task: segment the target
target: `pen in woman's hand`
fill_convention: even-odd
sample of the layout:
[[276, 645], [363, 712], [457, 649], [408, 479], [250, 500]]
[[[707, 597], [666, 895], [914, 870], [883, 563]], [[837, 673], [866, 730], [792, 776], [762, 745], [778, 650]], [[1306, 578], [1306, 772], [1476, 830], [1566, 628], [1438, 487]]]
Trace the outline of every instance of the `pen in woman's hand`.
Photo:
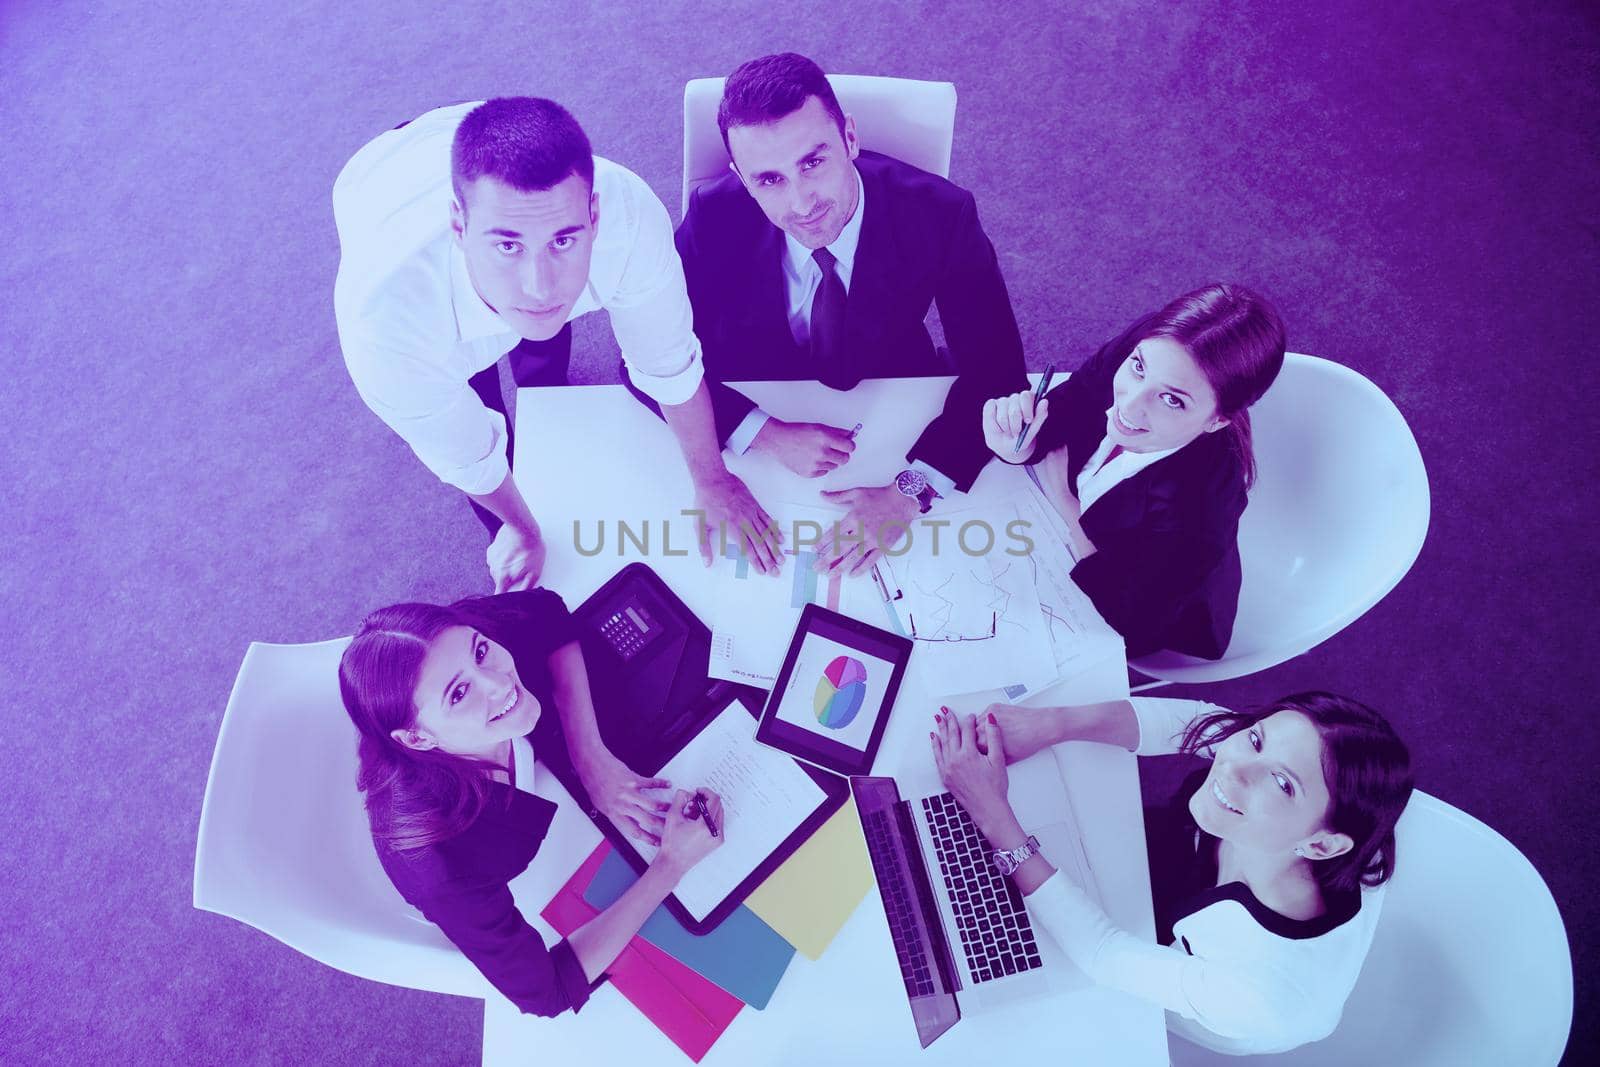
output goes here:
[[[1048, 390], [1055, 371], [1054, 364], [1050, 363], [1046, 368], [1039, 382], [1033, 397], [1035, 411], [1037, 411], [1038, 404]], [[1019, 432], [1013, 452], [1020, 452], [1030, 424], [1025, 423]]]
[[719, 836], [719, 831], [706, 803], [704, 796], [697, 791], [692, 798], [696, 811], [694, 817], [703, 819], [712, 837], [715, 838]]

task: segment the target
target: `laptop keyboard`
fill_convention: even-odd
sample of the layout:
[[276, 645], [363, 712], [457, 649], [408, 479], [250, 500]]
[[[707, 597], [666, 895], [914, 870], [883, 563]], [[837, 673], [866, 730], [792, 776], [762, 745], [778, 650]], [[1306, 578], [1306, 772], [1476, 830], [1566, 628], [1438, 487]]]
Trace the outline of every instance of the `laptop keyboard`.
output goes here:
[[927, 955], [924, 950], [911, 891], [898, 865], [889, 813], [885, 810], [866, 814], [863, 821], [868, 850], [874, 865], [897, 957], [908, 994], [913, 997], [933, 994], [936, 990]]
[[975, 984], [1042, 967], [1041, 955], [1021, 895], [1011, 880], [1001, 876], [990, 858], [990, 849], [969, 818], [949, 792], [922, 799], [923, 811], [931, 830], [940, 870], [954, 910], [962, 946]]

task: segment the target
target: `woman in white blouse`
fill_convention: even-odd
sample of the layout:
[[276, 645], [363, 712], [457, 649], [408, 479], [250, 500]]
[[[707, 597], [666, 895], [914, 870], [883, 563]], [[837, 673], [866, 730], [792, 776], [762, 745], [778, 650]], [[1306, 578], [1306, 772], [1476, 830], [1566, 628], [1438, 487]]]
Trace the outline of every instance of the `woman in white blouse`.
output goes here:
[[1130, 658], [1165, 648], [1213, 660], [1222, 656], [1231, 637], [1240, 583], [1237, 528], [1255, 472], [1248, 411], [1274, 381], [1285, 356], [1285, 329], [1265, 299], [1241, 286], [1217, 284], [1191, 292], [1131, 324], [1042, 400], [1036, 412], [1030, 391], [988, 401], [981, 417], [989, 449], [1007, 463], [1025, 464], [1066, 525], [1066, 543], [1076, 562], [1071, 575], [1110, 626], [1123, 636]]
[[941, 711], [930, 739], [942, 779], [994, 849], [1017, 849], [1029, 841], [1007, 799], [1007, 765], [1061, 741], [1078, 740], [1120, 745], [1141, 755], [1184, 754], [1200, 759], [1171, 804], [1148, 805], [1145, 816], [1158, 942], [1153, 944], [1116, 927], [1086, 893], [1037, 850], [1012, 875], [1032, 916], [1091, 979], [1154, 1001], [1167, 1010], [1169, 1030], [1210, 1048], [1236, 1054], [1284, 1051], [1332, 1033], [1370, 945], [1385, 882], [1394, 871], [1394, 827], [1413, 789], [1408, 750], [1381, 715], [1353, 700], [1315, 691], [1289, 696], [1255, 712], [1232, 712], [1198, 701], [1146, 698], [1077, 707], [1029, 708], [995, 705], [977, 718]]

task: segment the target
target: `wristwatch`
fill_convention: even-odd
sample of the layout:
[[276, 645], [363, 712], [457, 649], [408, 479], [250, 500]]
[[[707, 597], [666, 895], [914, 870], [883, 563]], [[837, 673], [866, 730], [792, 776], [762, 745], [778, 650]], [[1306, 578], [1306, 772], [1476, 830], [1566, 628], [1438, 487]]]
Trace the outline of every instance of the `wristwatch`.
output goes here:
[[931, 485], [924, 474], [917, 470], [908, 468], [899, 472], [895, 480], [895, 488], [902, 494], [915, 500], [919, 508], [919, 512], [925, 514], [930, 510], [932, 502], [941, 496]]
[[1010, 876], [1028, 859], [1040, 852], [1040, 846], [1036, 837], [1030, 834], [1022, 845], [1012, 849], [993, 851], [992, 859], [1002, 876]]

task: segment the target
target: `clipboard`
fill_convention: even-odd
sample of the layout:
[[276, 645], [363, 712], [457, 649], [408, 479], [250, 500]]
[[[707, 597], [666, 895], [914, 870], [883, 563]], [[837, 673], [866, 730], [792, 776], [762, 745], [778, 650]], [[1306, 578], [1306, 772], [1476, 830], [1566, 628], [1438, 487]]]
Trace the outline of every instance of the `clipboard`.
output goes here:
[[[699, 935], [709, 933], [742, 904], [745, 898], [763, 883], [831, 817], [851, 796], [846, 780], [778, 753], [772, 753], [794, 766], [819, 790], [817, 801], [794, 828], [752, 868], [700, 919], [679, 898], [683, 885], [665, 900], [666, 909], [690, 932]], [[714, 708], [705, 725], [709, 726], [726, 711], [740, 717], [738, 743], [754, 754], [772, 752], [754, 740], [757, 710], [730, 694], [727, 699]], [[621, 856], [641, 875], [650, 862], [633, 840], [618, 833], [608, 832], [607, 836]], [[649, 766], [636, 768], [641, 774], [656, 775], [699, 736], [699, 732]], [[731, 834], [739, 834], [739, 821], [731, 819]], [[677, 783], [681, 789], [693, 783]]]
[[[735, 701], [750, 719], [747, 743], [757, 752], [764, 749], [754, 741], [755, 721], [766, 692], [708, 677], [710, 631], [647, 564], [636, 562], [623, 568], [573, 612], [589, 673], [598, 729], [606, 746], [640, 776], [654, 777]], [[700, 920], [673, 894], [664, 905], [685, 928], [698, 935], [711, 931], [729, 915], [851, 797], [846, 781], [795, 760], [790, 760], [821, 790], [822, 800], [738, 885]], [[537, 757], [552, 771], [612, 845], [636, 872], [643, 873], [649, 862], [633, 841], [596, 810], [568, 757], [563, 736], [559, 751], [540, 750]], [[643, 621], [656, 635], [642, 630], [625, 609], [631, 603]], [[617, 633], [619, 612], [638, 634]]]

